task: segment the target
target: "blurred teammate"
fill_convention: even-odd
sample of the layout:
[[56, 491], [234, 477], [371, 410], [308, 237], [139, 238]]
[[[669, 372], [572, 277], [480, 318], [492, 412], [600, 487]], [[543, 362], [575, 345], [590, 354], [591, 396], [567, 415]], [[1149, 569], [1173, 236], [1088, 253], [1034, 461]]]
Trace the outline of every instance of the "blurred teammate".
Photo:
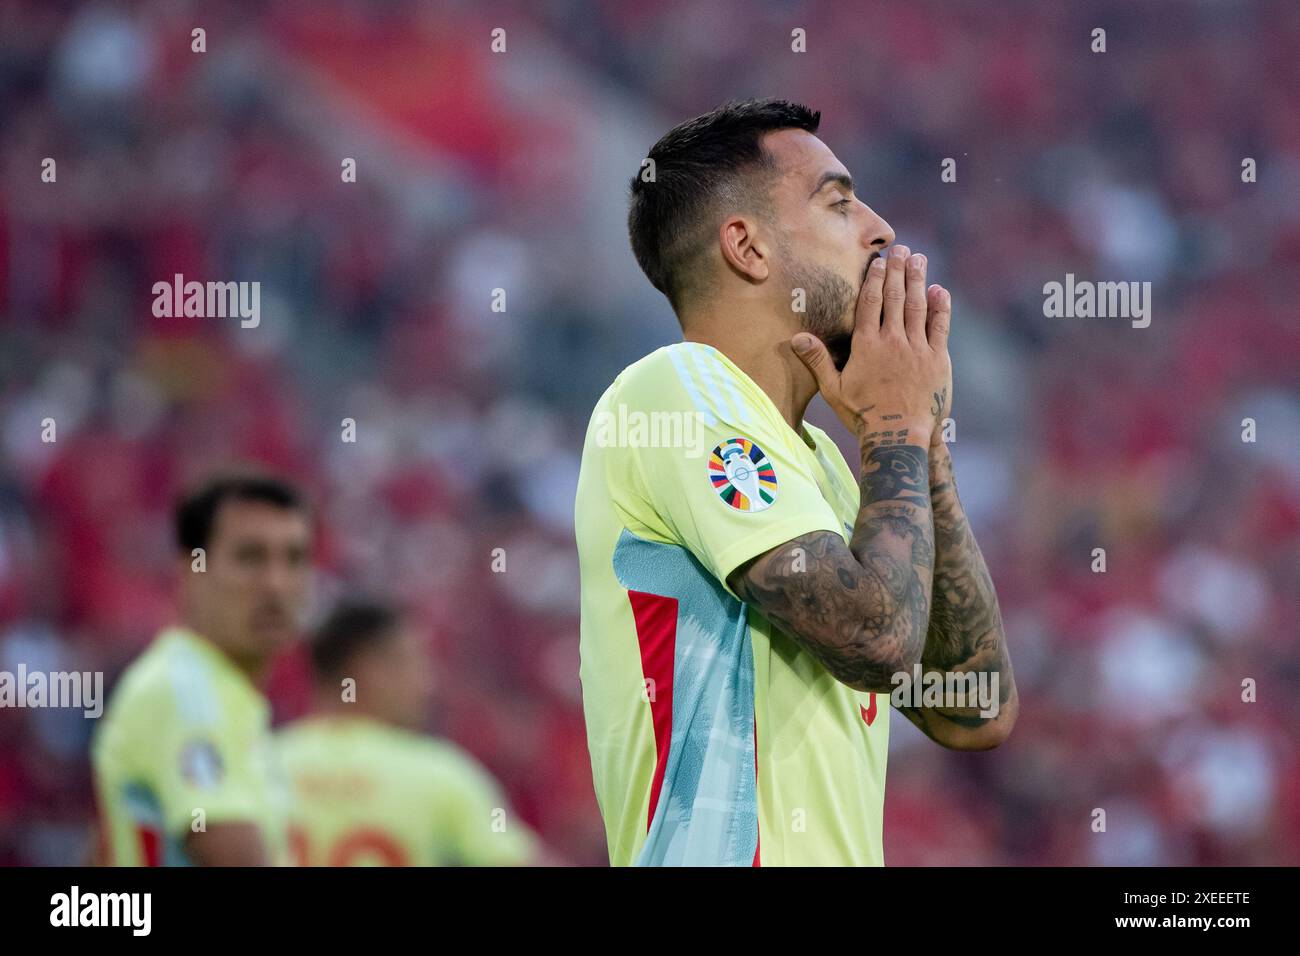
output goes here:
[[340, 605], [318, 629], [311, 642], [311, 659], [318, 692], [318, 712], [286, 727], [279, 735], [278, 751], [294, 791], [291, 834], [294, 860], [298, 865], [477, 866], [533, 863], [538, 843], [529, 829], [508, 809], [500, 789], [481, 766], [457, 746], [416, 732], [423, 724], [432, 688], [429, 659], [412, 627], [394, 609], [379, 603], [351, 602]]
[[[986, 749], [1004, 740], [1018, 704], [993, 587], [959, 502], [940, 428], [951, 401], [948, 292], [925, 284], [925, 259], [895, 246], [891, 227], [858, 197], [848, 171], [815, 134], [820, 114], [780, 100], [730, 104], [681, 125], [659, 140], [632, 186], [629, 231], [634, 254], [651, 282], [669, 298], [686, 338], [627, 367], [599, 400], [587, 432], [575, 508], [581, 566], [581, 677], [594, 779], [614, 864], [880, 864], [890, 700], [897, 673], [982, 673], [1000, 706], [995, 716], [971, 706], [899, 706], [910, 720], [945, 748]], [[819, 391], [860, 444], [860, 480], [824, 432], [802, 421], [807, 404]]]
[[180, 503], [176, 517], [181, 604], [180, 623], [163, 631], [122, 676], [96, 734], [91, 753], [108, 863], [119, 865], [259, 865], [287, 863], [284, 802], [289, 794], [272, 767], [268, 703], [257, 688], [273, 656], [295, 637], [309, 582], [311, 531], [307, 509], [297, 490], [278, 480], [257, 475], [231, 475], [215, 478]]

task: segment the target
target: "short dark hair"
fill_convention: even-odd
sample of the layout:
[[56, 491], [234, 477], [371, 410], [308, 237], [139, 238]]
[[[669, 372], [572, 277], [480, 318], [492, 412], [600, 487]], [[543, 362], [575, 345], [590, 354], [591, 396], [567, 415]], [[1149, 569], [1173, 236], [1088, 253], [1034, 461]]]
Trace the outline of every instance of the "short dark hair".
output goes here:
[[764, 133], [789, 128], [817, 132], [821, 113], [783, 99], [753, 99], [744, 101], [731, 101], [672, 129], [651, 148], [647, 158], [653, 161], [653, 181], [642, 181], [645, 165], [632, 180], [628, 225], [633, 254], [652, 285], [666, 296], [679, 316], [697, 258], [706, 249], [718, 217], [720, 202], [730, 197], [763, 212], [767, 203], [754, 182], [741, 182], [754, 173], [774, 169], [772, 158], [761, 145]]
[[309, 656], [313, 672], [318, 681], [330, 680], [342, 673], [358, 654], [395, 636], [404, 617], [401, 609], [388, 602], [366, 598], [349, 598], [337, 604], [309, 639]]
[[195, 548], [207, 548], [219, 509], [226, 501], [241, 501], [262, 502], [287, 510], [306, 511], [306, 503], [300, 492], [292, 485], [274, 476], [251, 470], [242, 470], [222, 473], [208, 479], [185, 494], [175, 508], [175, 529], [177, 543], [183, 554], [191, 554]]

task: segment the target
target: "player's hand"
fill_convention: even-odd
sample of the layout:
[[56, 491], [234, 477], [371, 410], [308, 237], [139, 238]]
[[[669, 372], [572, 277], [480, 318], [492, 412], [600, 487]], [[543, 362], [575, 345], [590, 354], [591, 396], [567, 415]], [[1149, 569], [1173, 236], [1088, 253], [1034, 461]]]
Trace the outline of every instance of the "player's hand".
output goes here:
[[[933, 341], [931, 330], [933, 325], [937, 321], [942, 323], [946, 349], [947, 330], [950, 323], [951, 313], [950, 295], [940, 286], [932, 283], [927, 290], [927, 338]], [[951, 361], [949, 357], [946, 383], [943, 389], [936, 398], [936, 404], [939, 408], [936, 426], [932, 435], [931, 444], [932, 450], [944, 446], [943, 433], [944, 421], [951, 416], [953, 397], [953, 377]]]
[[839, 418], [864, 444], [895, 443], [901, 438], [908, 444], [930, 445], [951, 395], [951, 367], [947, 347], [951, 307], [948, 291], [937, 285], [925, 290], [925, 256], [911, 256], [907, 246], [894, 246], [887, 255], [874, 261], [858, 298], [850, 357], [842, 371], [837, 371], [823, 342], [808, 333], [799, 333], [791, 339], [792, 348], [816, 378], [820, 392]]

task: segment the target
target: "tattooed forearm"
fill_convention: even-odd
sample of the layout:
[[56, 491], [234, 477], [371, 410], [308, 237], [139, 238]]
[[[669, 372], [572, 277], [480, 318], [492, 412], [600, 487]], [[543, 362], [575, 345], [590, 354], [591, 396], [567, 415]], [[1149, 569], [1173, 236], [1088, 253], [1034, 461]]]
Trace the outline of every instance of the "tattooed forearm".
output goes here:
[[892, 428], [868, 441], [864, 434], [860, 510], [850, 544], [831, 531], [800, 536], [743, 565], [728, 580], [739, 597], [756, 607], [818, 659], [835, 678], [857, 689], [889, 693], [895, 673], [908, 670], [921, 656], [927, 630], [935, 550], [926, 450], [918, 445], [898, 443], [900, 429]]
[[986, 673], [997, 678], [999, 713], [997, 717], [979, 717], [974, 709], [900, 708], [921, 729], [942, 743], [944, 722], [972, 731], [1005, 718], [1004, 708], [1015, 694], [1014, 680], [994, 585], [958, 497], [950, 454], [944, 444], [930, 451], [930, 490], [935, 531], [935, 557], [932, 604], [922, 662], [923, 671]]
[[[934, 518], [936, 555], [934, 578], [934, 598], [923, 663], [944, 670], [1009, 670], [999, 606], [993, 583], [958, 496], [951, 459], [945, 445], [931, 454], [933, 469], [930, 490]], [[1003, 681], [1002, 701], [1009, 692], [1009, 681]]]
[[886, 528], [901, 538], [911, 539], [910, 559], [912, 564], [922, 567], [933, 567], [934, 559], [934, 548], [929, 536], [922, 533], [922, 529], [915, 520], [915, 513], [909, 509], [902, 507], [876, 509], [871, 516], [865, 519], [860, 518], [859, 529], [873, 540], [879, 531]]
[[928, 732], [928, 721], [938, 719], [968, 730], [978, 730], [984, 728], [992, 718], [986, 718], [975, 714], [971, 716], [955, 711], [946, 711], [939, 708], [929, 707], [925, 708], [909, 705], [896, 708], [921, 729]]
[[863, 448], [862, 501], [867, 502], [903, 501], [929, 509], [927, 452], [924, 448], [910, 444], [890, 444]]
[[910, 563], [889, 553], [876, 554], [869, 567], [862, 566], [837, 533], [825, 531], [802, 535], [755, 559], [732, 575], [732, 588], [744, 601], [758, 607], [766, 617], [818, 659], [835, 679], [861, 690], [887, 691], [892, 677], [905, 658], [918, 659], [924, 638], [925, 617], [915, 617], [916, 600], [910, 589]]

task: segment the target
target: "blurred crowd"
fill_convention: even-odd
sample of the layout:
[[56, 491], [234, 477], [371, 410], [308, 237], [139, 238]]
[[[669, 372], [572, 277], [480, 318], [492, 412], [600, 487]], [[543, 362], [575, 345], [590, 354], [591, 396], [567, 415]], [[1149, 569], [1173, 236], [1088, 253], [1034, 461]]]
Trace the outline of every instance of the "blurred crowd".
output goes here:
[[[103, 670], [111, 681], [174, 613], [171, 507], [181, 487], [231, 461], [257, 461], [304, 485], [318, 510], [319, 608], [347, 589], [388, 593], [417, 610], [440, 678], [429, 730], [463, 744], [501, 779], [518, 811], [560, 852], [579, 864], [606, 859], [581, 720], [572, 508], [581, 443], [591, 405], [619, 370], [677, 333], [669, 307], [639, 274], [624, 238], [626, 185], [652, 141], [673, 124], [739, 95], [784, 95], [823, 111], [822, 136], [855, 175], [860, 194], [953, 292], [957, 483], [998, 588], [1022, 703], [1013, 739], [991, 754], [948, 754], [895, 720], [885, 808], [888, 864], [1297, 864], [1300, 856], [1300, 322], [1300, 6], [1279, 3], [906, 4], [591, 2], [48, 3], [0, 0], [0, 669]], [[93, 808], [86, 749], [93, 724], [74, 710], [0, 710], [0, 864], [73, 864], [85, 858]], [[151, 287], [179, 273], [188, 280], [261, 281], [261, 321], [154, 317]], [[1079, 279], [1153, 282], [1153, 321], [1043, 317], [1043, 283]], [[268, 688], [279, 721], [303, 713], [310, 697], [301, 659], [289, 654]], [[806, 30], [808, 53], [791, 52], [793, 29]], [[956, 159], [957, 182], [940, 181], [943, 159]], [[1106, 53], [1092, 52], [1094, 27], [1106, 29]]]

